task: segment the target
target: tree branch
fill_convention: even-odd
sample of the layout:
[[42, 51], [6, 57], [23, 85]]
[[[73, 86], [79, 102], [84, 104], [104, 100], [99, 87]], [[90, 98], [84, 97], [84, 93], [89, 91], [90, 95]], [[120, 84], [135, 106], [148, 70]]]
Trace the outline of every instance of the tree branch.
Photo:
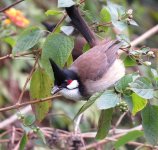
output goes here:
[[131, 46], [134, 47], [140, 43], [147, 39], [158, 32], [158, 23], [157, 25], [153, 27], [140, 36], [136, 39], [131, 42]]
[[14, 109], [17, 109], [24, 106], [37, 103], [46, 101], [57, 98], [61, 97], [61, 95], [55, 95], [53, 96], [52, 96], [40, 99], [34, 100], [29, 100], [26, 102], [19, 104], [17, 104], [10, 106], [2, 108], [0, 108], [0, 112], [7, 111]]
[[25, 91], [27, 85], [30, 80], [33, 73], [38, 62], [39, 56], [39, 54], [36, 59], [33, 67], [28, 77], [27, 78], [22, 90], [22, 91], [19, 97], [17, 104], [18, 106], [21, 102]]
[[17, 1], [10, 5], [1, 9], [0, 8], [0, 13], [1, 13], [14, 6], [24, 1], [25, 0], [21, 0]]
[[[2, 129], [6, 128], [11, 124], [17, 120], [18, 120], [18, 117], [16, 112], [15, 114], [11, 116], [3, 121], [0, 122], [0, 129]], [[21, 114], [25, 114], [31, 111], [31, 109], [32, 111], [31, 106], [26, 106], [26, 107], [20, 110]]]
[[63, 22], [67, 15], [66, 12], [61, 19], [59, 21], [55, 27], [52, 32], [55, 32], [59, 25]]
[[10, 59], [11, 57], [11, 59], [16, 57], [27, 56], [25, 55], [35, 54], [40, 52], [40, 50], [34, 50], [30, 52], [28, 52], [18, 53], [14, 55], [15, 54], [8, 54], [4, 56], [0, 57], [0, 61], [6, 59]]

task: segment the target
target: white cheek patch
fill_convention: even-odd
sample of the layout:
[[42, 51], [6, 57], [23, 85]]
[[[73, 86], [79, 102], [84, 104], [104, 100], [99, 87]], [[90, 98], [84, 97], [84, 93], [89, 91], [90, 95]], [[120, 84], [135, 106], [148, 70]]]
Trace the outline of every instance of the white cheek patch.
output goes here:
[[76, 80], [74, 80], [66, 87], [71, 90], [72, 89], [74, 89], [78, 87], [79, 85], [78, 81]]

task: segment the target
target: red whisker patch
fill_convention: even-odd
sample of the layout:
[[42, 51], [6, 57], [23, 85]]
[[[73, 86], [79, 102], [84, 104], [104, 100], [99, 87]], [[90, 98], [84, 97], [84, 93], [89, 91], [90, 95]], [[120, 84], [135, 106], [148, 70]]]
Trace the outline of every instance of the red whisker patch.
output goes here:
[[68, 85], [74, 80], [67, 80]]

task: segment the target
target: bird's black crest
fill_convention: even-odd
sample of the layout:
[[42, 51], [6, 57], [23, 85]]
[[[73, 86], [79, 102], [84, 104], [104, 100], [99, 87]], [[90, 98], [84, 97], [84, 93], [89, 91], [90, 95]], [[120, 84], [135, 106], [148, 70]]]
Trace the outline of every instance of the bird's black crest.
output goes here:
[[78, 77], [76, 73], [70, 70], [66, 69], [62, 69], [51, 59], [49, 59], [54, 75], [55, 81], [56, 86], [57, 85], [62, 85], [60, 84], [64, 83], [64, 81], [69, 79], [74, 80], [78, 80]]

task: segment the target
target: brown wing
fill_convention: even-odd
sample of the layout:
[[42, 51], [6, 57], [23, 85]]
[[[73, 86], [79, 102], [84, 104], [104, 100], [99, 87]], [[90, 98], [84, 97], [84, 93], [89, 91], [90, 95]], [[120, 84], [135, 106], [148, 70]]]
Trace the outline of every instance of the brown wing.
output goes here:
[[77, 72], [83, 82], [88, 79], [92, 80], [96, 80], [102, 77], [104, 73], [108, 72], [107, 71], [116, 59], [117, 57], [117, 52], [120, 47], [120, 42], [119, 45], [117, 41], [107, 41], [102, 43], [101, 44], [96, 46], [92, 48], [87, 52], [82, 55], [75, 60], [70, 69], [71, 69]]

